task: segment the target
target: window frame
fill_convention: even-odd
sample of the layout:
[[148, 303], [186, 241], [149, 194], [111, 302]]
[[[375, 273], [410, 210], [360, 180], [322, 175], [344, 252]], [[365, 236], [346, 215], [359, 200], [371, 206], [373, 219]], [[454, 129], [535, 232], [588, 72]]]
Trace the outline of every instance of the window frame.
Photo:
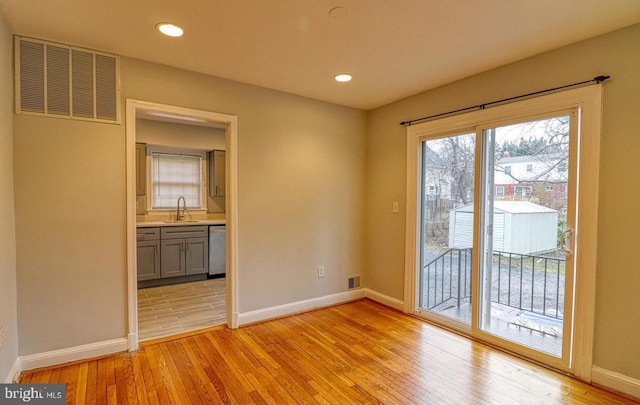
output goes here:
[[157, 145], [147, 144], [146, 149], [146, 171], [147, 169], [145, 197], [146, 195], [146, 211], [147, 215], [164, 215], [177, 210], [177, 199], [176, 202], [176, 207], [156, 208], [153, 207], [153, 166], [152, 155], [155, 153], [164, 154], [183, 155], [196, 156], [201, 160], [200, 175], [201, 202], [199, 207], [189, 207], [187, 204], [187, 211], [196, 214], [206, 214], [208, 210], [208, 192], [207, 165], [209, 164], [206, 150], [191, 148], [187, 148], [165, 145]]

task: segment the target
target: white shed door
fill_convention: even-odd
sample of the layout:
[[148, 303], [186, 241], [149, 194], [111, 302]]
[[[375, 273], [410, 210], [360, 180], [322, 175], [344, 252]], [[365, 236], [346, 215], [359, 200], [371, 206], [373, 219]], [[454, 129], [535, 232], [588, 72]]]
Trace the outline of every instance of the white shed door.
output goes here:
[[465, 248], [471, 248], [473, 244], [473, 213], [469, 212], [456, 212], [454, 222], [454, 230], [453, 247], [462, 249]]
[[502, 212], [494, 212], [493, 226], [493, 250], [498, 251], [504, 251], [505, 245], [504, 241], [505, 229], [505, 214]]

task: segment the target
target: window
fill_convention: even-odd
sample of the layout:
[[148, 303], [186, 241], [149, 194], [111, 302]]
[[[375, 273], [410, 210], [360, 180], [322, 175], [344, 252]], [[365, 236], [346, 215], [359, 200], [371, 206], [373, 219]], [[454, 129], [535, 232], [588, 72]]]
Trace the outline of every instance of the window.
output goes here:
[[515, 189], [515, 194], [516, 196], [520, 196], [527, 197], [531, 195], [531, 187], [527, 186], [516, 186]]
[[533, 168], [532, 166], [534, 165], [531, 164], [527, 164], [526, 169], [527, 172], [532, 172]]
[[550, 192], [552, 192], [554, 190], [554, 186], [545, 186], [545, 191]]
[[205, 152], [195, 151], [185, 151], [176, 149], [149, 146], [148, 151], [150, 156], [151, 170], [150, 189], [148, 193], [150, 200], [148, 205], [150, 209], [155, 210], [176, 209], [177, 201], [180, 196], [184, 197], [188, 209], [206, 209], [203, 171], [205, 159]]
[[500, 197], [504, 196], [504, 186], [496, 186], [496, 196], [500, 196]]
[[511, 166], [505, 166], [505, 173], [510, 174], [511, 174]]

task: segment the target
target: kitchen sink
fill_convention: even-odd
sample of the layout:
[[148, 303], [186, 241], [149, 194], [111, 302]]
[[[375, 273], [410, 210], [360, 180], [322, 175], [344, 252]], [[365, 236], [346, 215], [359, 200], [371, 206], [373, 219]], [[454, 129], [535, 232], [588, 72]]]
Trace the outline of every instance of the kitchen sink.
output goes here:
[[170, 221], [163, 221], [163, 223], [171, 224], [182, 223], [192, 223], [201, 222], [198, 220], [174, 220]]

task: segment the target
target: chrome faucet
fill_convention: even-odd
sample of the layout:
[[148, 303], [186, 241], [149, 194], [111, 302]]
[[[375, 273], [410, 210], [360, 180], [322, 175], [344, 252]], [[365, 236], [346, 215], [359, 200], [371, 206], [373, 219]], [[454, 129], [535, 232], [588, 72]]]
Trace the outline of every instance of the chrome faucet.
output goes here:
[[[177, 204], [176, 221], [180, 221], [185, 219], [185, 213], [187, 209], [185, 197], [181, 196], [178, 199]], [[180, 206], [180, 200], [182, 200], [183, 204], [183, 208], [181, 213]]]

